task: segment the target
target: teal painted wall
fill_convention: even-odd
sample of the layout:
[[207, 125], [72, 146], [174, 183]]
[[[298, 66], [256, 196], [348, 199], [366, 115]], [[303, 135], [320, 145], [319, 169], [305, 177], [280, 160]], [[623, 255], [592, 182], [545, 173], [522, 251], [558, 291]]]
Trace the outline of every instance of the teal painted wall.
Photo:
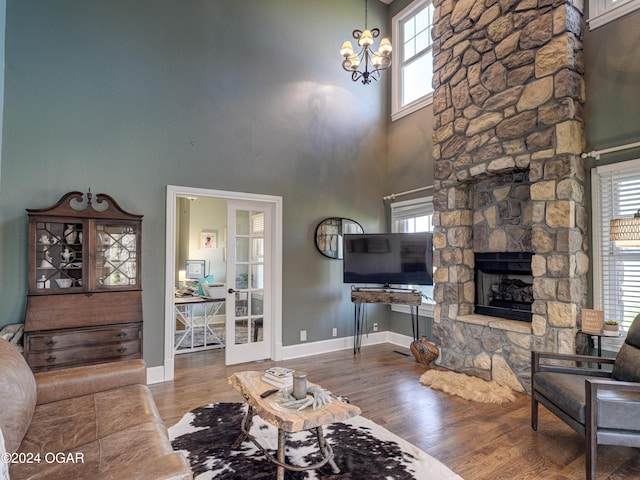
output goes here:
[[[585, 78], [587, 99], [585, 113], [586, 137], [588, 151], [606, 148], [640, 141], [640, 29], [638, 25], [640, 21], [640, 11], [638, 11], [594, 30], [585, 32], [584, 47]], [[640, 149], [613, 156], [602, 157], [600, 164], [640, 157]]]
[[[390, 184], [391, 190], [384, 195], [412, 190], [433, 184], [433, 170], [434, 162], [432, 152], [433, 112], [432, 105], [424, 108], [392, 122], [390, 118], [388, 119], [389, 165]], [[409, 336], [413, 336], [410, 315], [389, 310], [386, 321], [383, 325], [393, 332]], [[389, 6], [389, 21], [412, 2], [412, 0], [396, 0]], [[421, 335], [426, 334], [431, 338], [432, 317], [419, 317], [419, 330]], [[432, 194], [432, 190], [428, 190], [396, 198], [400, 201], [407, 200]], [[390, 229], [390, 200], [385, 203], [386, 220]]]
[[[64, 0], [7, 0], [4, 124], [0, 189], [0, 325], [23, 321], [26, 291], [27, 209], [50, 206], [68, 191], [77, 190], [109, 193], [128, 211], [143, 214], [143, 262], [144, 356], [149, 366], [161, 365], [164, 325], [165, 188], [167, 184], [277, 195], [284, 197], [283, 344], [298, 343], [299, 329], [307, 329], [309, 342], [330, 338], [333, 326], [344, 336], [352, 332], [353, 310], [347, 286], [342, 285], [342, 264], [319, 255], [313, 243], [314, 228], [323, 217], [342, 216], [359, 221], [368, 232], [386, 229], [382, 196], [391, 190], [387, 160], [387, 76], [369, 87], [353, 82], [340, 66], [339, 46], [364, 20], [364, 1], [333, 0]], [[369, 2], [369, 24], [383, 25], [388, 8], [381, 2]]]
[[[592, 31], [586, 30], [584, 38], [584, 52], [586, 95], [585, 118], [586, 151], [598, 150], [633, 143], [640, 141], [640, 74], [640, 30], [637, 26], [640, 21], [640, 10]], [[587, 211], [591, 219], [591, 169], [598, 166], [640, 158], [640, 149], [636, 148], [604, 155], [598, 160], [591, 158], [584, 160], [587, 171], [586, 183]], [[587, 306], [593, 307], [593, 288], [588, 289]], [[588, 277], [589, 285], [594, 285], [591, 268]], [[590, 245], [593, 245], [590, 232]]]
[[[4, 74], [5, 54], [5, 36], [6, 14], [6, 0], [0, 0], [0, 132], [2, 132], [2, 125], [4, 101], [4, 80], [5, 72]], [[2, 158], [2, 139], [0, 134], [0, 178], [1, 180]]]

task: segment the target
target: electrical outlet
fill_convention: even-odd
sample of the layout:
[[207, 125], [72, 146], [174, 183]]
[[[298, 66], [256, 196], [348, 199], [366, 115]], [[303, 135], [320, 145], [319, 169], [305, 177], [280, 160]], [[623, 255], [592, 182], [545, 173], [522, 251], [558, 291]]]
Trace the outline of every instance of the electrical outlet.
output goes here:
[[307, 331], [305, 330], [301, 330], [300, 333], [300, 341], [306, 341], [307, 339]]
[[373, 325], [373, 331], [376, 332], [378, 331], [378, 325], [379, 324], [375, 323]]
[[333, 328], [332, 332], [332, 336], [335, 337], [337, 337], [338, 331], [337, 333], [337, 328]]

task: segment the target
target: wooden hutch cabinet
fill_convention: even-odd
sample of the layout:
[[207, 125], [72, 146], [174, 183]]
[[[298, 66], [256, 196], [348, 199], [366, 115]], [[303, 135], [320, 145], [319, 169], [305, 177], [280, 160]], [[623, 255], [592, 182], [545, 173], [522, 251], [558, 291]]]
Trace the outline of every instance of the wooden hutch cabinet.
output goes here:
[[24, 348], [27, 361], [34, 371], [142, 357], [141, 240], [142, 215], [126, 213], [109, 195], [97, 194], [94, 199], [90, 191], [85, 195], [80, 192], [68, 192], [53, 207], [42, 209], [27, 209], [29, 218], [28, 249], [28, 293], [25, 324]]

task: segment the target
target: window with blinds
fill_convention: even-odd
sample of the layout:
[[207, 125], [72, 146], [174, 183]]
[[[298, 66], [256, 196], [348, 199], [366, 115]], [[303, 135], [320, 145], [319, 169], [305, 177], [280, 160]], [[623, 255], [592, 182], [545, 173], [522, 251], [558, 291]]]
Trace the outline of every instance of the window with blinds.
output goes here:
[[594, 307], [603, 310], [605, 318], [620, 321], [622, 328], [625, 333], [630, 324], [640, 311], [640, 244], [636, 247], [620, 247], [611, 242], [609, 236], [610, 220], [614, 218], [626, 218], [633, 217], [640, 207], [640, 160], [598, 167], [592, 171], [593, 200], [594, 286]]
[[[432, 220], [434, 211], [433, 206], [432, 197], [426, 197], [417, 199], [400, 202], [395, 202], [391, 204], [391, 231], [395, 233], [433, 232], [433, 227]], [[431, 316], [433, 315], [433, 285], [424, 285], [418, 286], [408, 285], [409, 288], [419, 289], [424, 295], [423, 303], [420, 309], [420, 314]], [[409, 307], [397, 305], [392, 305], [392, 310], [405, 312], [409, 313]]]

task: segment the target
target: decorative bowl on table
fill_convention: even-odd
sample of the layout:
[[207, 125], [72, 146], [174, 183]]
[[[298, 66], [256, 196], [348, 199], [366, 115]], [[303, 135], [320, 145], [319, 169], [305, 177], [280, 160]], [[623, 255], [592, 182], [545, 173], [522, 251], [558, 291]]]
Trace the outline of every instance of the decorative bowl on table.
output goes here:
[[73, 283], [73, 279], [66, 278], [64, 279], [55, 279], [56, 284], [57, 283], [60, 288], [68, 288], [72, 287]]

